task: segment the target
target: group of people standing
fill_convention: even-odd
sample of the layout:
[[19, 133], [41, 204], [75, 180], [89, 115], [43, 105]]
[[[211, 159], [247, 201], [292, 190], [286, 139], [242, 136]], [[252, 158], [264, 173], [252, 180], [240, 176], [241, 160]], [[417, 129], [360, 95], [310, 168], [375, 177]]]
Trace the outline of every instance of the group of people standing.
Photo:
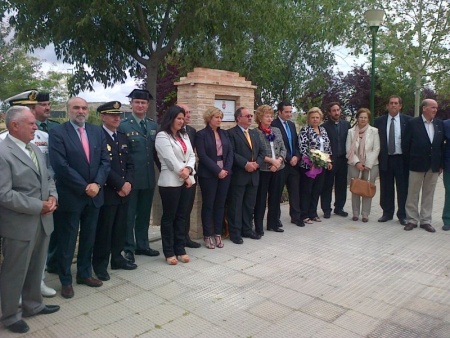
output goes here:
[[[161, 253], [149, 247], [148, 233], [153, 196], [157, 184], [162, 203], [161, 234], [164, 258], [168, 265], [190, 262], [186, 247], [197, 248], [201, 245], [189, 239], [190, 217], [198, 181], [202, 196], [201, 216], [205, 248], [223, 248], [224, 218], [227, 222], [230, 239], [234, 244], [243, 244], [243, 238], [260, 239], [264, 234], [264, 217], [267, 208], [266, 230], [282, 233], [280, 202], [285, 185], [289, 196], [289, 213], [291, 222], [300, 227], [322, 221], [317, 212], [319, 197], [324, 218], [330, 218], [333, 187], [335, 194], [334, 213], [345, 218], [348, 214], [344, 209], [347, 193], [347, 178], [360, 177], [374, 182], [380, 173], [380, 202], [384, 213], [379, 222], [392, 220], [394, 213], [394, 191], [397, 191], [397, 216], [407, 231], [418, 226], [434, 233], [431, 223], [432, 198], [438, 175], [443, 163], [442, 153], [444, 136], [450, 139], [450, 126], [434, 118], [438, 104], [433, 100], [423, 100], [421, 117], [412, 119], [400, 113], [402, 102], [399, 96], [391, 96], [387, 105], [388, 114], [375, 120], [375, 127], [369, 125], [371, 111], [362, 107], [357, 113], [354, 128], [342, 116], [341, 106], [335, 102], [328, 106], [328, 119], [324, 124], [322, 111], [316, 107], [307, 112], [307, 123], [298, 134], [292, 120], [292, 104], [280, 101], [276, 118], [272, 107], [263, 104], [253, 112], [243, 106], [234, 113], [236, 126], [227, 130], [221, 128], [223, 112], [211, 106], [203, 112], [205, 128], [197, 131], [189, 125], [191, 112], [187, 104], [179, 103], [166, 110], [159, 126], [146, 115], [152, 95], [146, 90], [135, 89], [130, 94], [132, 114], [121, 121], [121, 103], [113, 100], [98, 107], [102, 127], [88, 123], [88, 103], [80, 97], [72, 97], [67, 104], [68, 121], [61, 125], [48, 119], [50, 109], [48, 94], [31, 90], [7, 99], [12, 106], [6, 113], [6, 123], [9, 133], [0, 145], [0, 234], [3, 238], [3, 263], [0, 275], [1, 321], [11, 331], [24, 333], [29, 329], [22, 317], [57, 312], [60, 306], [43, 304], [42, 296], [53, 296], [56, 292], [42, 283], [45, 264], [49, 273], [58, 273], [61, 284], [61, 294], [65, 299], [74, 297], [71, 268], [78, 236], [76, 283], [98, 288], [110, 278], [106, 268], [136, 270], [135, 255], [157, 256]], [[370, 213], [371, 199], [352, 195], [353, 220], [367, 222]], [[321, 172], [312, 176], [311, 149], [329, 155], [329, 160]], [[444, 230], [450, 230], [450, 192], [444, 213]], [[39, 113], [39, 108], [46, 105], [48, 109], [43, 119]], [[418, 201], [422, 188], [422, 204], [419, 212]], [[156, 183], [155, 165], [161, 172]], [[444, 177], [449, 186], [449, 174]], [[250, 128], [255, 120], [257, 128]]]

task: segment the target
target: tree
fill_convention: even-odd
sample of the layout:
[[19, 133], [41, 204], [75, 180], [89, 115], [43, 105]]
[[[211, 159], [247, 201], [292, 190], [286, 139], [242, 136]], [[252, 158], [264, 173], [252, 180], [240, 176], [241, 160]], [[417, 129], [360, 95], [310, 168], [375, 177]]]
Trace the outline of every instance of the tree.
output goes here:
[[[329, 50], [338, 43], [343, 43], [351, 36], [353, 28], [362, 23], [354, 17], [362, 17], [363, 6], [351, 0], [336, 2], [331, 0], [307, 1], [277, 0], [230, 0], [226, 2], [218, 0], [127, 0], [110, 1], [104, 0], [43, 0], [39, 1], [19, 0], [4, 0], [2, 9], [10, 11], [18, 39], [32, 48], [54, 44], [57, 57], [68, 63], [75, 64], [75, 73], [70, 82], [74, 92], [86, 89], [92, 90], [93, 81], [98, 81], [106, 87], [125, 80], [128, 75], [137, 76], [145, 67], [147, 74], [146, 87], [153, 95], [157, 95], [156, 87], [158, 70], [168, 53], [175, 49], [183, 56], [183, 65], [197, 65], [215, 67], [239, 72], [258, 86], [258, 103], [273, 101], [285, 98], [295, 99], [301, 91], [320, 82], [320, 72], [334, 63], [334, 58]], [[156, 110], [154, 100], [149, 113], [154, 117]], [[367, 0], [365, 5], [370, 6], [375, 0]]]
[[67, 96], [67, 79], [65, 74], [60, 72], [52, 71], [44, 73], [40, 70], [42, 63], [38, 58], [28, 55], [25, 48], [18, 45], [14, 39], [10, 39], [10, 27], [0, 22], [0, 101], [1, 101], [25, 90], [34, 88], [51, 92], [51, 98], [53, 102], [62, 102], [66, 100]]
[[380, 37], [380, 46], [379, 53], [399, 71], [408, 74], [414, 81], [415, 105], [414, 115], [418, 116], [422, 90], [424, 83], [436, 81], [443, 77], [447, 77], [450, 70], [450, 42], [450, 6], [448, 0], [399, 0], [397, 1], [385, 1], [387, 34]]

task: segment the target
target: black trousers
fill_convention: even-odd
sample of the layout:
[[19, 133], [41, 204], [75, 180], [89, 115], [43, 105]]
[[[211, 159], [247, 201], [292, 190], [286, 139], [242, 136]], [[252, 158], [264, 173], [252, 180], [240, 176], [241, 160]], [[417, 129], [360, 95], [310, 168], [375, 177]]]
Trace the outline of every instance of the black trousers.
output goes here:
[[186, 242], [190, 241], [190, 235], [189, 237], [190, 227], [190, 216], [193, 206], [195, 198], [197, 188], [197, 184], [194, 184], [187, 192], [187, 199], [189, 200], [188, 213], [189, 216], [187, 217], [185, 225], [185, 240]]
[[[289, 199], [289, 211], [290, 217], [292, 221], [296, 221], [301, 219], [300, 200], [300, 168], [297, 166], [292, 166], [287, 162], [284, 169], [284, 173], [282, 181], [282, 189], [285, 185], [288, 191]], [[279, 219], [281, 216], [281, 210], [278, 217]]]
[[309, 169], [300, 168], [301, 174], [301, 183], [302, 187], [301, 194], [301, 205], [302, 219], [310, 218], [310, 219], [318, 216], [317, 211], [318, 201], [322, 190], [325, 177], [325, 169], [318, 175], [313, 179], [306, 176], [306, 173]]
[[189, 198], [191, 193], [190, 189], [194, 187], [188, 188], [183, 184], [181, 187], [159, 187], [163, 210], [163, 213], [161, 219], [161, 234], [163, 251], [166, 258], [186, 254], [185, 247], [185, 233], [186, 219], [190, 217], [189, 208], [190, 202]]
[[285, 169], [283, 169], [276, 172], [266, 171], [260, 171], [260, 176], [254, 212], [255, 231], [259, 234], [263, 232], [263, 221], [267, 203], [267, 228], [269, 229], [278, 227], [278, 223], [280, 212], [280, 202], [282, 193], [284, 173]]
[[347, 197], [347, 182], [348, 166], [346, 157], [344, 155], [337, 158], [333, 161], [333, 170], [326, 170], [325, 175], [322, 192], [320, 197], [321, 201], [321, 208], [323, 212], [331, 212], [332, 208], [331, 207], [332, 196], [333, 186], [335, 191], [335, 199], [334, 206], [335, 210], [343, 210]]
[[111, 254], [111, 262], [119, 262], [123, 259], [121, 253], [124, 247], [127, 227], [126, 223], [127, 217], [128, 203], [116, 205], [105, 205], [100, 208], [99, 217], [97, 225], [96, 235], [93, 253], [92, 265], [95, 272], [106, 272]]
[[403, 155], [388, 155], [388, 167], [386, 171], [380, 170], [380, 205], [383, 210], [383, 215], [390, 217], [393, 217], [395, 209], [395, 189], [397, 192], [397, 218], [406, 218], [405, 205], [408, 192], [408, 187], [409, 173], [404, 162]]
[[251, 182], [246, 185], [239, 185], [231, 184], [229, 193], [228, 212], [229, 232], [231, 241], [239, 239], [244, 235], [251, 233], [253, 227], [252, 222], [257, 193], [258, 185], [253, 185]]
[[202, 207], [201, 214], [203, 229], [203, 235], [206, 236], [221, 235], [222, 233], [226, 199], [231, 180], [231, 176], [227, 176], [225, 179], [213, 178], [199, 177], [199, 183], [202, 194]]

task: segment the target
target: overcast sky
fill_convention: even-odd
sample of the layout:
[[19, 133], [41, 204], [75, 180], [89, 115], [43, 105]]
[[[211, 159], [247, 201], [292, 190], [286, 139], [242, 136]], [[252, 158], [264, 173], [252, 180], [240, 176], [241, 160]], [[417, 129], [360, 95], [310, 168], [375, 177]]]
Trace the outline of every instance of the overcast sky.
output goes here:
[[[117, 84], [113, 87], [104, 89], [102, 84], [98, 83], [94, 83], [94, 91], [89, 91], [82, 92], [78, 95], [90, 102], [104, 102], [116, 100], [120, 101], [123, 104], [128, 104], [129, 100], [126, 96], [137, 86], [133, 78], [128, 78], [124, 84]], [[65, 64], [58, 60], [57, 60], [53, 45], [49, 45], [44, 49], [36, 49], [33, 55], [42, 60], [42, 71], [46, 72], [50, 70], [71, 73], [73, 68], [73, 66], [69, 64]], [[363, 64], [363, 59], [358, 59], [349, 54], [348, 50], [343, 47], [338, 47], [334, 49], [337, 63], [336, 70], [340, 70], [345, 73], [349, 71], [353, 66]]]

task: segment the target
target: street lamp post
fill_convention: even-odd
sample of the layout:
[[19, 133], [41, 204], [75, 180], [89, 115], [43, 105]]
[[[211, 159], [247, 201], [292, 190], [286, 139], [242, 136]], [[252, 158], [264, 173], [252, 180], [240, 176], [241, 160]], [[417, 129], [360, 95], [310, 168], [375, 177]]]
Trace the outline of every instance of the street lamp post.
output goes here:
[[370, 97], [371, 125], [373, 125], [374, 116], [375, 112], [375, 64], [376, 44], [376, 40], [377, 32], [381, 23], [383, 20], [385, 14], [384, 10], [367, 10], [364, 14], [366, 20], [369, 25], [372, 36], [372, 59], [371, 74]]

